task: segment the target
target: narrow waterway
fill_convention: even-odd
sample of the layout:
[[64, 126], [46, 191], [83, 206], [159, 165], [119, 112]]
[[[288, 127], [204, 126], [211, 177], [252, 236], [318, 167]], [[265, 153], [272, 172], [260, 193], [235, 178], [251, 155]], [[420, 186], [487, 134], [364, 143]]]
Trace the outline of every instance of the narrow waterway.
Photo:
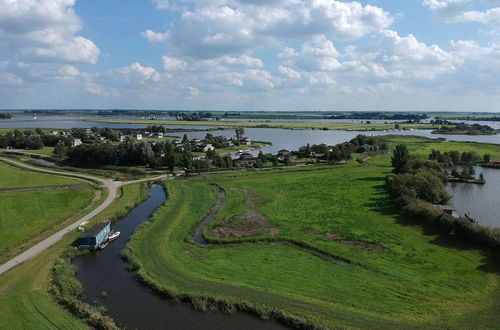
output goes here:
[[125, 218], [115, 223], [114, 230], [122, 232], [119, 238], [107, 246], [104, 250], [87, 254], [73, 260], [73, 264], [78, 268], [77, 276], [84, 288], [85, 301], [91, 303], [98, 302], [106, 307], [110, 315], [121, 328], [132, 329], [236, 329], [240, 330], [261, 329], [286, 329], [286, 327], [272, 321], [264, 321], [247, 313], [237, 313], [230, 315], [219, 312], [211, 313], [197, 312], [189, 305], [175, 303], [156, 294], [137, 280], [134, 274], [127, 270], [127, 264], [121, 257], [121, 252], [138, 225], [148, 220], [153, 211], [166, 200], [165, 192], [161, 186], [153, 186], [150, 190], [150, 197], [131, 211]]

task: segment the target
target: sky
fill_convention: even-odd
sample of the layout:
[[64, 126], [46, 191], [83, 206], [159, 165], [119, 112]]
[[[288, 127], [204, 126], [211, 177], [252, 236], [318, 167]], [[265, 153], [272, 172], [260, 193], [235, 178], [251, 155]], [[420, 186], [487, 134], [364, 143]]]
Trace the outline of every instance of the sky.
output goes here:
[[500, 111], [500, 0], [369, 0], [363, 1], [309, 0], [0, 0], [0, 109], [74, 109], [247, 110], [339, 110]]

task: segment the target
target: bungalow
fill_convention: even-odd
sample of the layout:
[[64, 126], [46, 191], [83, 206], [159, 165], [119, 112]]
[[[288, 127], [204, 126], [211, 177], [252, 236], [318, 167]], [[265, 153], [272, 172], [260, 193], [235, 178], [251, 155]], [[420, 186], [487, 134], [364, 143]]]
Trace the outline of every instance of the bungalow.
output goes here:
[[94, 250], [98, 249], [100, 245], [106, 241], [111, 231], [111, 225], [110, 221], [105, 223], [98, 223], [96, 224], [82, 235], [79, 240], [79, 249], [89, 249]]
[[73, 141], [73, 146], [75, 146], [75, 147], [80, 145], [82, 144], [82, 140], [78, 138], [75, 138]]
[[238, 166], [251, 166], [255, 165], [257, 159], [252, 155], [248, 153], [242, 153], [239, 158], [235, 160], [235, 164]]

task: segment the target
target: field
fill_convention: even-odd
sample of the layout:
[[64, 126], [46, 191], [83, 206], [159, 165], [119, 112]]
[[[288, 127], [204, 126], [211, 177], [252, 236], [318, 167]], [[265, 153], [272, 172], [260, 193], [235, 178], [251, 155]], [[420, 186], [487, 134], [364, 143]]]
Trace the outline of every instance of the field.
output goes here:
[[[87, 329], [90, 328], [77, 318], [65, 310], [55, 302], [48, 289], [51, 278], [51, 270], [55, 261], [68, 245], [72, 243], [81, 233], [71, 232], [63, 240], [36, 257], [22, 264], [8, 272], [0, 276], [0, 323], [4, 329]], [[140, 184], [134, 184], [123, 187], [123, 195], [101, 214], [92, 220], [92, 223], [113, 219], [123, 216], [125, 212], [146, 196], [146, 190], [142, 188]]]
[[[306, 323], [322, 327], [373, 328], [494, 328], [500, 323], [500, 315], [492, 311], [500, 309], [500, 275], [496, 266], [482, 251], [458, 245], [447, 238], [425, 230], [393, 209], [384, 188], [384, 176], [391, 171], [388, 167], [346, 166], [217, 175], [166, 183], [170, 201], [157, 211], [152, 223], [134, 236], [126, 254], [147, 281], [171, 294], [188, 296], [199, 309], [224, 302], [226, 309], [238, 308], [288, 321], [295, 325]], [[229, 245], [198, 246], [191, 241], [196, 226], [208, 212], [217, 197], [211, 183], [216, 183], [227, 192], [228, 199], [216, 218], [217, 224], [209, 227], [205, 234], [213, 241], [233, 242]]]
[[0, 189], [21, 188], [30, 188], [51, 186], [51, 187], [72, 185], [79, 182], [72, 178], [35, 172], [26, 171], [2, 162], [0, 162], [0, 175], [1, 173]]
[[0, 173], [3, 179], [0, 186], [0, 260], [7, 258], [7, 253], [27, 242], [43, 232], [56, 230], [57, 226], [73, 218], [93, 204], [92, 201], [99, 196], [91, 185], [82, 180], [24, 170], [0, 162]]
[[[350, 123], [306, 122], [273, 122], [217, 121], [187, 121], [165, 120], [144, 120], [107, 119], [103, 120], [88, 120], [91, 122], [103, 123], [124, 124], [164, 125], [195, 126], [235, 127], [251, 127], [274, 128], [297, 129], [318, 129], [341, 130], [371, 131], [376, 130], [389, 130], [394, 129], [394, 124], [385, 124], [381, 123], [367, 124]], [[442, 125], [422, 124], [403, 124], [399, 124], [401, 129], [437, 129]]]

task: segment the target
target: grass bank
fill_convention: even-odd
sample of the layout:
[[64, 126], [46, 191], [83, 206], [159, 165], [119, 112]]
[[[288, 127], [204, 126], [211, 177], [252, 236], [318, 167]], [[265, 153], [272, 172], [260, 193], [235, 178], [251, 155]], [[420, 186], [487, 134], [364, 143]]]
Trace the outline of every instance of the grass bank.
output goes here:
[[[500, 278], [497, 267], [484, 251], [456, 243], [401, 216], [392, 207], [384, 187], [384, 177], [390, 170], [383, 167], [360, 166], [342, 167], [335, 168], [257, 172], [240, 175], [229, 173], [166, 183], [170, 201], [155, 213], [153, 220], [135, 234], [126, 253], [132, 265], [147, 283], [168, 295], [190, 302], [199, 309], [248, 310], [265, 317], [273, 317], [297, 327], [400, 328], [492, 328], [500, 322], [500, 316], [492, 311], [500, 307]], [[210, 183], [216, 183], [229, 192], [227, 206], [222, 209], [218, 220], [234, 219], [248, 213], [252, 203], [245, 203], [246, 196], [238, 192], [242, 189], [258, 196], [263, 201], [257, 210], [278, 233], [273, 237], [291, 240], [349, 261], [345, 264], [334, 263], [295, 246], [267, 243], [236, 243], [219, 246], [199, 247], [190, 240], [197, 224], [209, 211], [215, 200], [215, 193]], [[230, 225], [239, 226], [234, 220]]]

